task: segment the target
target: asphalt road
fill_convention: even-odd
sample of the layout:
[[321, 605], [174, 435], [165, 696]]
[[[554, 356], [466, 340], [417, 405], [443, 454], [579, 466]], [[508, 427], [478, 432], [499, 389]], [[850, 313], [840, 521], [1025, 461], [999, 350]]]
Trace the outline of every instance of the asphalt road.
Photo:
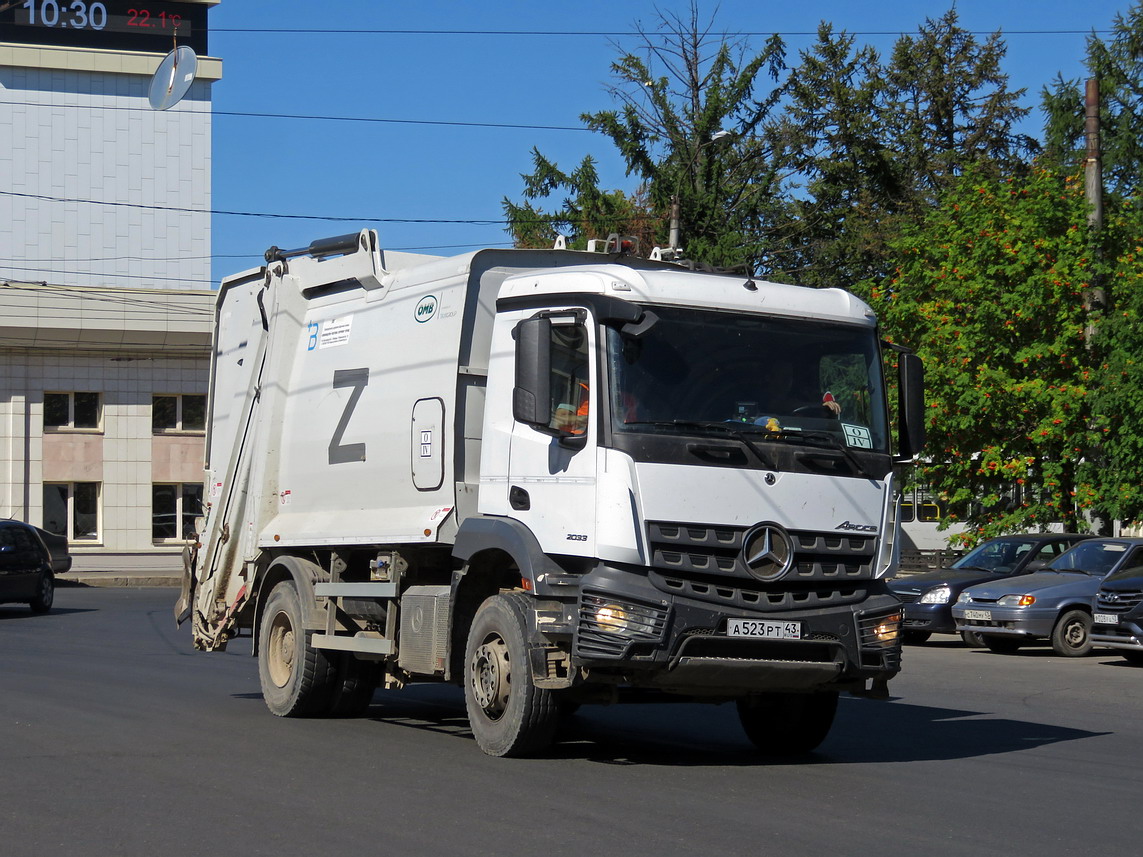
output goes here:
[[835, 728], [816, 755], [801, 763], [766, 761], [743, 738], [732, 707], [690, 705], [586, 707], [570, 721], [559, 744], [542, 759], [510, 760], [485, 757], [470, 739], [457, 689], [431, 686], [377, 694], [367, 717], [349, 720], [276, 719], [263, 707], [248, 639], [235, 640], [227, 654], [194, 653], [187, 628], [176, 630], [170, 615], [175, 589], [60, 588], [52, 614], [34, 617], [23, 605], [0, 605], [0, 853], [7, 857], [211, 857], [215, 855], [515, 855], [792, 855], [980, 855], [1047, 857], [1088, 853], [1126, 857], [1139, 853], [1143, 830], [1143, 672], [1108, 652], [1072, 661], [1041, 649], [1005, 657], [962, 647], [952, 639], [906, 649], [905, 672], [891, 684], [892, 702], [843, 698]]

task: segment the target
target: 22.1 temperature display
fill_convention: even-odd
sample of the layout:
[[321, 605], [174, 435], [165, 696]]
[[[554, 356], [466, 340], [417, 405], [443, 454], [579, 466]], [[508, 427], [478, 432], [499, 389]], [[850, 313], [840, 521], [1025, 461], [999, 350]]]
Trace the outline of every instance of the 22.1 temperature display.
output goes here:
[[124, 15], [110, 16], [104, 2], [86, 2], [82, 0], [26, 0], [20, 8], [26, 11], [26, 18], [16, 23], [32, 26], [55, 27], [100, 31], [110, 26], [111, 30], [122, 32], [155, 31], [177, 32], [184, 36], [190, 25], [185, 26], [181, 15], [164, 11], [157, 11], [144, 7], [124, 9]]

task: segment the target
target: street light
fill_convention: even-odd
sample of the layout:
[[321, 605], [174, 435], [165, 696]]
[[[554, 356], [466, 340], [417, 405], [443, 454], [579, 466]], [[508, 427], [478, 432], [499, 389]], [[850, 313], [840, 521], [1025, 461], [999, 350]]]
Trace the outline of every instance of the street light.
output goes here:
[[[675, 192], [672, 196], [671, 214], [668, 251], [677, 256], [679, 252], [679, 232], [681, 215], [678, 189], [681, 185], [684, 174], [680, 174]], [[695, 152], [687, 166], [687, 171], [695, 164], [704, 149], [723, 140], [734, 137], [734, 133], [724, 129], [720, 129], [712, 134], [708, 141], [699, 144], [695, 149]]]

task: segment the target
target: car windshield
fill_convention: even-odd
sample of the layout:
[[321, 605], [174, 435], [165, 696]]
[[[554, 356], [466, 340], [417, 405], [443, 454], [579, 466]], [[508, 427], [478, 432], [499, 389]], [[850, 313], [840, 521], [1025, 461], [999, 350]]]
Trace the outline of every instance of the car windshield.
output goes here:
[[1099, 576], [1106, 575], [1124, 555], [1128, 546], [1118, 542], [1086, 541], [1065, 552], [1048, 564], [1049, 568], [1060, 571], [1077, 571]]
[[978, 569], [993, 572], [1011, 571], [1036, 544], [1032, 539], [995, 539], [983, 543], [955, 562], [952, 567], [958, 569]]
[[749, 434], [753, 440], [800, 441], [852, 450], [887, 452], [888, 444], [880, 352], [873, 327], [656, 306], [634, 330], [609, 328], [607, 353], [614, 430], [618, 432], [687, 433], [704, 432]]

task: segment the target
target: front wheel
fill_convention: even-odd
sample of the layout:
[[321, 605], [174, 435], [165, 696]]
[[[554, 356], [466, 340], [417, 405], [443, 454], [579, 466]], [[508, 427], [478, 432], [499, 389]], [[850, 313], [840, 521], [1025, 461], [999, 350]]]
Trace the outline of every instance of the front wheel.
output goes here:
[[1092, 624], [1092, 616], [1082, 610], [1072, 610], [1063, 614], [1056, 623], [1051, 636], [1051, 645], [1054, 652], [1059, 655], [1067, 657], [1077, 657], [1087, 655], [1092, 650], [1092, 642], [1090, 638], [1090, 632]]
[[35, 613], [41, 614], [46, 613], [50, 610], [54, 602], [54, 576], [49, 570], [44, 569], [37, 584], [36, 594], [29, 603], [31, 610]]
[[838, 692], [817, 693], [778, 693], [754, 695], [737, 701], [737, 712], [746, 735], [759, 750], [773, 756], [794, 756], [807, 754], [819, 746], [828, 734], [835, 717], [838, 700]]
[[977, 632], [965, 630], [961, 632], [962, 641], [967, 645], [974, 648], [983, 648], [986, 646], [982, 635]]
[[285, 717], [300, 717], [326, 713], [331, 703], [336, 675], [336, 668], [323, 653], [310, 644], [310, 635], [304, 626], [303, 613], [296, 585], [291, 581], [283, 581], [274, 587], [267, 601], [259, 630], [259, 675], [264, 701], [273, 715]]
[[558, 701], [553, 692], [535, 687], [527, 659], [526, 630], [527, 596], [508, 593], [489, 597], [479, 607], [470, 629], [466, 648], [464, 684], [466, 706], [473, 735], [479, 747], [490, 756], [520, 756], [541, 750], [552, 742], [559, 717]]

